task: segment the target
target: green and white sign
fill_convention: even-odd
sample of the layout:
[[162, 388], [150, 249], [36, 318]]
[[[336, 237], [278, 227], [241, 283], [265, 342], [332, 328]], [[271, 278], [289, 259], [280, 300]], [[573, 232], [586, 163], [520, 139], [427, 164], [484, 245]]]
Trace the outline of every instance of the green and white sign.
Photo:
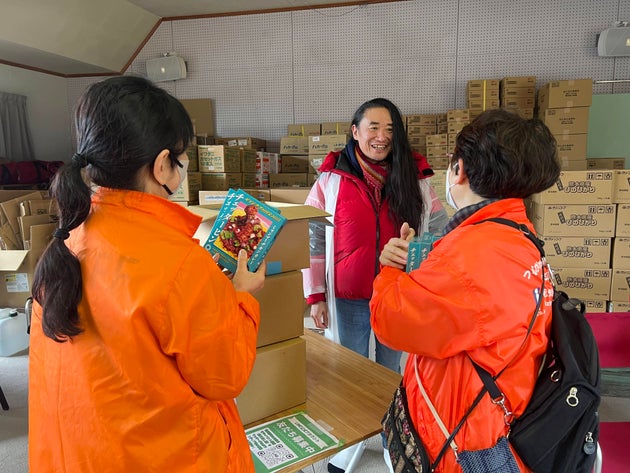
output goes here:
[[304, 460], [321, 452], [335, 448], [339, 443], [337, 439], [328, 433], [310, 417], [303, 412], [298, 413], [283, 417], [249, 429], [246, 432], [253, 458], [256, 473], [272, 473], [293, 464]]

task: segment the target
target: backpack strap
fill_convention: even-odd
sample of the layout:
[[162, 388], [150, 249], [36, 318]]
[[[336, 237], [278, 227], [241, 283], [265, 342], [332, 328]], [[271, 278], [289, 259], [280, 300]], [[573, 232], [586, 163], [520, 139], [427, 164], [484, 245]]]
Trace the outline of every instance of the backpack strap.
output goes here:
[[[545, 273], [546, 262], [543, 246], [544, 243], [533, 234], [526, 225], [517, 223], [511, 220], [502, 218], [490, 218], [474, 223], [478, 224], [489, 221], [509, 226], [521, 231], [536, 247], [540, 252], [542, 264], [542, 281], [537, 301], [535, 310], [529, 324], [528, 329], [519, 351], [524, 347], [525, 343], [531, 332], [538, 314], [544, 297]], [[490, 373], [480, 366], [468, 355], [475, 369], [484, 385], [482, 392], [487, 391], [491, 397], [493, 403], [500, 406], [504, 412], [505, 422], [509, 426], [513, 414], [509, 411], [505, 405], [505, 397], [496, 383], [496, 379], [509, 367], [516, 357], [516, 355], [494, 378]]]
[[[446, 440], [436, 458], [431, 465], [431, 471], [434, 470], [449, 447], [454, 451], [456, 458], [459, 453], [454, 439], [468, 417], [484, 396], [487, 391], [492, 399], [493, 403], [498, 405], [503, 409], [506, 425], [508, 425], [512, 415], [505, 406], [505, 398], [495, 381], [512, 362], [511, 361], [494, 377], [487, 371], [480, 366], [468, 355], [484, 386], [474, 400], [458, 424], [449, 435], [422, 385], [417, 372], [417, 364], [414, 358], [414, 364], [416, 377], [419, 388], [433, 415], [445, 436]], [[534, 244], [541, 254], [542, 268], [542, 282], [536, 306], [525, 337], [519, 350], [523, 348], [536, 320], [543, 298], [545, 279], [545, 254], [542, 241], [535, 236], [526, 225], [517, 223], [512, 220], [501, 218], [490, 218], [474, 223], [478, 224], [489, 221], [509, 226], [520, 231]]]

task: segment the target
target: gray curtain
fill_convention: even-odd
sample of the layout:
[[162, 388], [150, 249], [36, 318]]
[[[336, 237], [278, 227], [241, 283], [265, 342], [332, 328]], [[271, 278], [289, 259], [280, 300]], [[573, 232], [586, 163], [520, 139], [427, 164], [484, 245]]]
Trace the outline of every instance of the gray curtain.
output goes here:
[[32, 140], [28, 122], [26, 106], [26, 96], [0, 92], [0, 158], [4, 158], [10, 161], [25, 161], [34, 159]]

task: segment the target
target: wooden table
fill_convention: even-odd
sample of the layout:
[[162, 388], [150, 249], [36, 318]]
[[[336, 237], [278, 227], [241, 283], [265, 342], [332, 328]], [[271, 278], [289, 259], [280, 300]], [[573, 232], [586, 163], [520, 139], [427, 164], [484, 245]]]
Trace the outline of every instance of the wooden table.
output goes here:
[[283, 473], [296, 472], [329, 456], [346, 447], [360, 442], [380, 433], [382, 429], [380, 422], [401, 379], [400, 375], [327, 339], [323, 336], [306, 329], [304, 336], [306, 343], [306, 351], [307, 399], [306, 403], [247, 425], [246, 429], [302, 410], [344, 444], [339, 449], [326, 451], [280, 470]]

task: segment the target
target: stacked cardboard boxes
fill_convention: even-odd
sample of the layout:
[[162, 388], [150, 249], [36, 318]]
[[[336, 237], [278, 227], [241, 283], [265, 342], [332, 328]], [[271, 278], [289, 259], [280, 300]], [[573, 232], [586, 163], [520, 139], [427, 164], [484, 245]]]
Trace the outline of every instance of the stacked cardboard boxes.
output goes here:
[[579, 79], [577, 80], [564, 80], [549, 82], [540, 89], [538, 95], [538, 116], [549, 128], [556, 138], [559, 158], [562, 170], [587, 170], [586, 156], [589, 110], [592, 99], [592, 89], [593, 83], [591, 79]]
[[344, 134], [331, 134], [316, 136], [308, 136], [308, 147], [307, 170], [308, 171], [307, 182], [308, 188], [312, 185], [318, 174], [318, 170], [327, 154], [333, 151], [338, 151], [343, 149], [347, 145], [349, 135]]
[[515, 76], [513, 77], [504, 77], [500, 83], [500, 100], [501, 108], [517, 113], [525, 118], [533, 118], [536, 104], [536, 76]]
[[612, 278], [609, 311], [613, 312], [624, 311], [630, 311], [630, 169], [623, 170], [613, 170], [613, 194], [612, 201], [617, 207], [617, 219], [612, 254]]
[[495, 109], [500, 107], [500, 91], [498, 79], [480, 79], [478, 80], [471, 80], [467, 82], [467, 106], [470, 112], [470, 119], [471, 121], [484, 111], [490, 109]]
[[[240, 415], [245, 425], [281, 411], [303, 404], [306, 400], [306, 357], [305, 342], [302, 337], [304, 329], [304, 302], [301, 269], [310, 265], [308, 226], [312, 219], [324, 219], [328, 214], [310, 206], [272, 203], [287, 219], [265, 259], [267, 266], [267, 275], [264, 287], [254, 295], [260, 304], [261, 317], [258, 333], [256, 359], [253, 370], [246, 386], [236, 400]], [[202, 244], [208, 237], [219, 205], [190, 208], [206, 218], [195, 236]], [[270, 193], [276, 189], [261, 190]], [[285, 188], [278, 191], [290, 191]]]
[[57, 208], [54, 201], [49, 198], [47, 191], [17, 190], [0, 190], [0, 268], [1, 283], [0, 288], [0, 308], [16, 308], [23, 311], [27, 297], [31, 297], [33, 275], [36, 263], [52, 237], [56, 225]]
[[407, 115], [403, 118], [405, 125], [409, 142], [412, 149], [421, 154], [426, 156], [426, 136], [436, 134], [436, 115], [432, 114], [416, 114], [412, 115]]
[[263, 151], [258, 151], [256, 154], [256, 167], [255, 188], [260, 189], [265, 189], [269, 188], [269, 176], [271, 173], [276, 174], [281, 172], [282, 160], [280, 153], [274, 153]]
[[585, 300], [589, 312], [604, 312], [610, 296], [612, 278], [611, 263], [611, 254], [615, 233], [617, 206], [612, 201], [614, 174], [610, 169], [599, 171], [562, 171], [556, 184], [546, 191], [532, 196], [529, 203], [528, 212], [538, 235], [545, 243], [547, 260], [553, 268], [556, 287], [579, 299]]

